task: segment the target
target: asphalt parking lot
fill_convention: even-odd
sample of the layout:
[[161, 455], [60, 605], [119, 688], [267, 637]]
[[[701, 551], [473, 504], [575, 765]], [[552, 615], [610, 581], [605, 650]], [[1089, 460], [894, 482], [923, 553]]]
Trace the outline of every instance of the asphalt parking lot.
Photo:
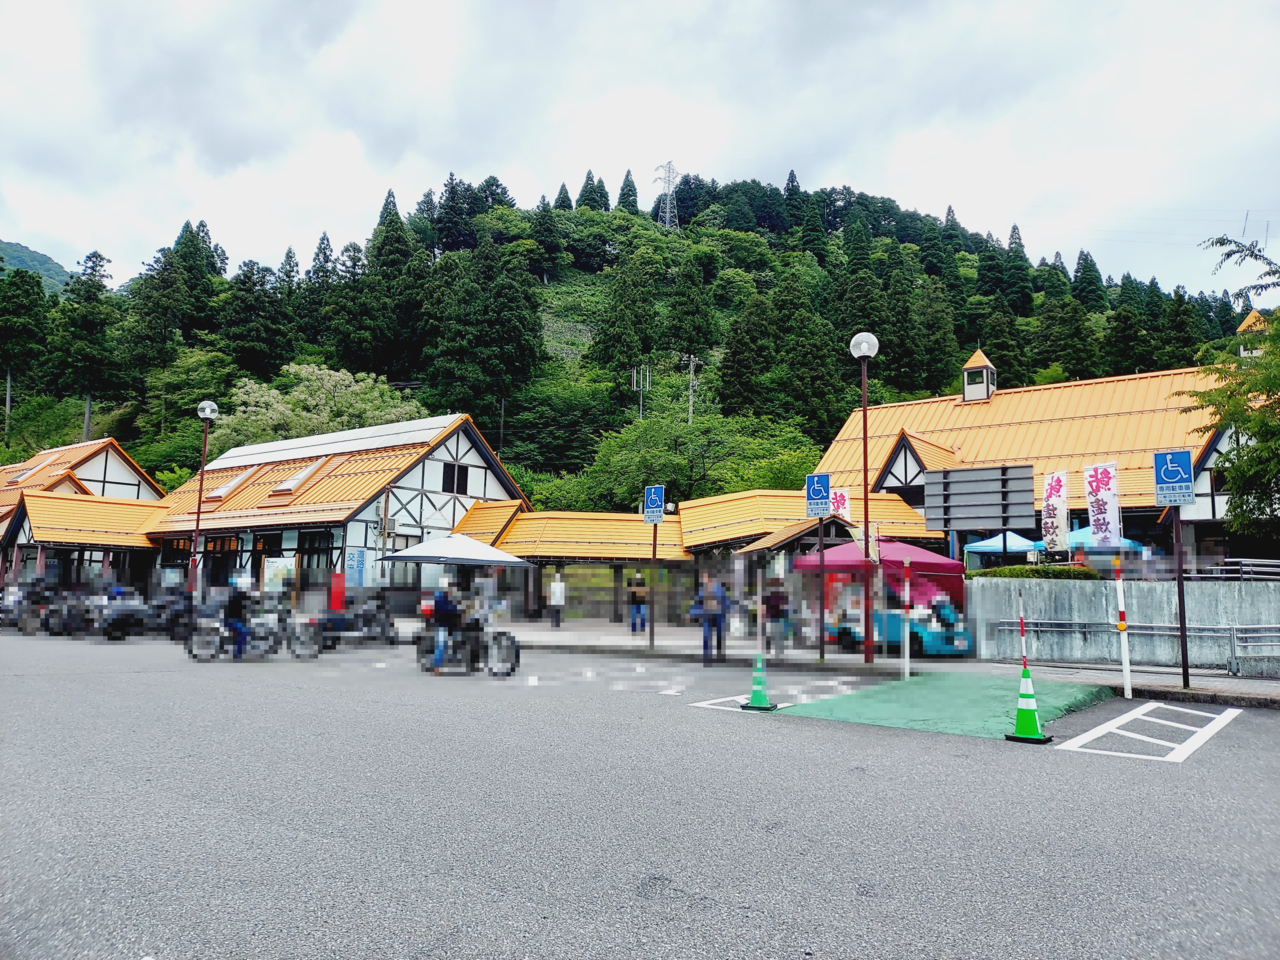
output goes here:
[[[694, 708], [694, 704], [751, 691], [748, 669], [530, 652], [513, 680], [428, 676], [418, 671], [410, 648], [366, 648], [326, 654], [317, 660], [195, 664], [166, 641], [100, 642], [30, 638], [0, 634], [0, 863], [3, 876], [0, 956], [7, 958], [389, 958], [480, 957], [1275, 958], [1280, 940], [1280, 712], [1247, 709], [1179, 764], [775, 714]], [[812, 674], [772, 675], [770, 692], [791, 702], [867, 683]], [[1060, 744], [1138, 705], [1114, 699], [1053, 723]]]

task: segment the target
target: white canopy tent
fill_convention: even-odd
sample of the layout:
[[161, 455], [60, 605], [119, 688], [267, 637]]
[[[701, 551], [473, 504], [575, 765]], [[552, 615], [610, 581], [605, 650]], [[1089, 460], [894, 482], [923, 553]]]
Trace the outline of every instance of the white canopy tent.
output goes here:
[[381, 557], [379, 561], [469, 566], [489, 566], [530, 567], [534, 565], [520, 558], [462, 534], [454, 533], [447, 536], [426, 541], [389, 555]]

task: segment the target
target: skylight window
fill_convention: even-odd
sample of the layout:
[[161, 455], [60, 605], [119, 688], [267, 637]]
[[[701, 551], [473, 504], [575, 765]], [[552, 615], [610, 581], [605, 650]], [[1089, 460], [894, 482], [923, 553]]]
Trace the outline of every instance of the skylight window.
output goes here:
[[45, 459], [35, 466], [12, 478], [7, 483], [7, 485], [15, 485], [22, 482], [58, 458], [59, 454], [55, 453]]
[[297, 472], [277, 486], [271, 490], [273, 494], [291, 493], [297, 490], [305, 481], [311, 477], [328, 458], [320, 457]]
[[225, 498], [253, 473], [256, 471], [257, 467], [252, 467], [205, 495], [205, 500], [221, 499]]

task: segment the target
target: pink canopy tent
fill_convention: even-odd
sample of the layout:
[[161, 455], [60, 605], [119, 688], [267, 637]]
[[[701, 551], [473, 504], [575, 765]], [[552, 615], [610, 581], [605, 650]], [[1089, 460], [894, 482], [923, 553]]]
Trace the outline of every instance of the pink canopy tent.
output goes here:
[[[913, 576], [913, 600], [931, 600], [919, 594], [920, 576], [944, 590], [958, 608], [964, 605], [964, 566], [962, 562], [944, 557], [925, 549], [889, 539], [877, 538], [881, 566], [890, 584], [901, 584], [905, 558], [910, 557]], [[824, 550], [825, 569], [829, 573], [866, 571], [877, 566], [867, 561], [858, 542], [850, 542]], [[794, 569], [818, 571], [819, 567], [819, 555], [815, 553], [796, 557], [793, 562]]]

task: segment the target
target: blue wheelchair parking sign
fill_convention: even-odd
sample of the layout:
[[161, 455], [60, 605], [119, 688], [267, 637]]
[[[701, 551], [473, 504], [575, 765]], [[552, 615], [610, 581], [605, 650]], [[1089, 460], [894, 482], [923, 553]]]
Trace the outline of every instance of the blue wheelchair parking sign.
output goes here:
[[1195, 500], [1191, 450], [1186, 450], [1155, 452], [1153, 466], [1157, 506], [1173, 506], [1194, 504]]
[[825, 517], [830, 515], [830, 474], [813, 474], [807, 476], [805, 481], [806, 501], [806, 516], [810, 518], [819, 517]]
[[644, 499], [644, 514], [646, 523], [661, 523], [663, 519], [665, 496], [665, 485], [660, 485], [645, 486]]

